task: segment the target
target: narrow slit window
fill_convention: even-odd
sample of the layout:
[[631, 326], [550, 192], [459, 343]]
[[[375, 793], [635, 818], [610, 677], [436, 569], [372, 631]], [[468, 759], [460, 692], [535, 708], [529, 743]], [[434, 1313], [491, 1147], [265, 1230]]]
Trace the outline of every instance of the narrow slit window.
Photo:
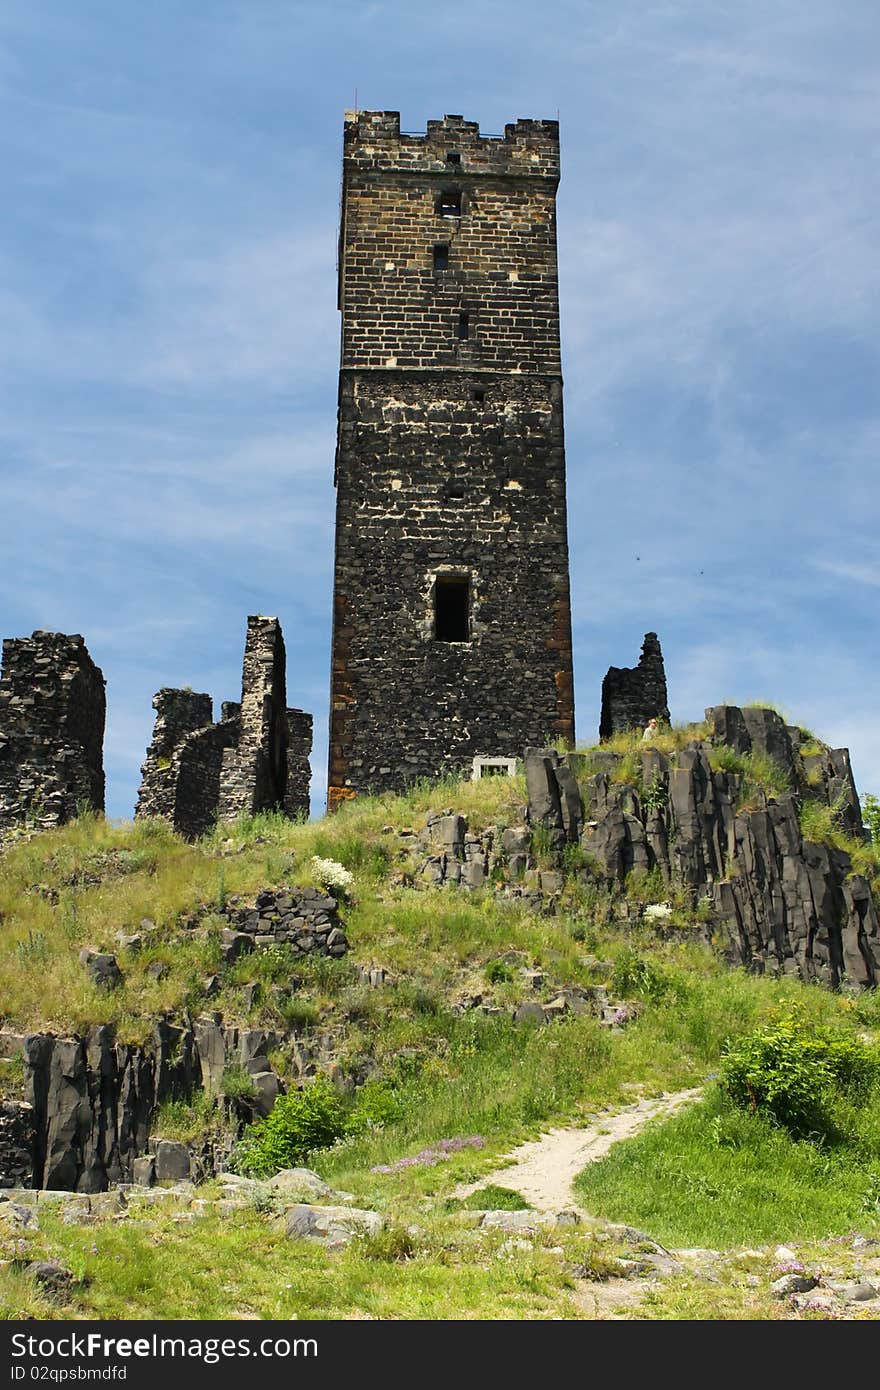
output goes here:
[[457, 151], [447, 151], [446, 158], [447, 163], [454, 165], [459, 165], [461, 161], [461, 154]]
[[479, 403], [485, 403], [485, 390], [481, 388], [474, 388], [472, 395], [474, 402]]
[[459, 189], [446, 189], [441, 192], [437, 201], [437, 211], [441, 217], [456, 218], [461, 217], [461, 194]]
[[470, 334], [470, 315], [466, 312], [461, 312], [458, 317], [457, 336], [459, 340], [465, 340], [469, 338]]
[[435, 637], [437, 641], [452, 642], [467, 642], [469, 638], [470, 580], [468, 575], [438, 575], [435, 582]]
[[446, 272], [449, 268], [449, 245], [444, 243], [442, 244], [435, 244], [433, 252], [433, 268], [435, 274]]

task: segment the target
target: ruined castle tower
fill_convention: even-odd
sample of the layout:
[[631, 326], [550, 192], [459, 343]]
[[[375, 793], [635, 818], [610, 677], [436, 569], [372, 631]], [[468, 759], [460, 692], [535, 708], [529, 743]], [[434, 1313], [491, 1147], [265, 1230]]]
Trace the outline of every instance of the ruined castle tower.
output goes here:
[[520, 119], [500, 137], [481, 135], [478, 125], [453, 115], [428, 123], [426, 135], [401, 134], [398, 112], [346, 113], [339, 265], [342, 332], [336, 472], [337, 510], [328, 805], [368, 790], [400, 790], [413, 779], [469, 769], [475, 756], [510, 757], [555, 738], [573, 739], [573, 698], [555, 217], [559, 164], [558, 123]]

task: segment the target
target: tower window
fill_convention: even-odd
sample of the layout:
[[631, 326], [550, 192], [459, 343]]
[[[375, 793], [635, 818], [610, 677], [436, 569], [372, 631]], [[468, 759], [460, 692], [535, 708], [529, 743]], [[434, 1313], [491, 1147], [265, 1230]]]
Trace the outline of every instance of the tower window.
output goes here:
[[450, 164], [459, 165], [461, 161], [461, 154], [457, 151], [448, 151], [446, 155], [446, 161]]
[[470, 579], [468, 575], [438, 575], [435, 582], [434, 598], [435, 616], [434, 633], [436, 641], [455, 642], [467, 642], [469, 637]]
[[473, 402], [480, 403], [485, 403], [485, 390], [482, 388], [474, 388], [472, 394]]
[[469, 338], [470, 318], [469, 313], [465, 312], [461, 312], [458, 317], [457, 336], [461, 341]]
[[433, 252], [433, 265], [434, 273], [439, 273], [446, 272], [449, 267], [449, 245], [445, 244], [435, 244]]
[[461, 217], [461, 192], [457, 189], [446, 189], [441, 192], [437, 201], [437, 212], [441, 217], [456, 218]]

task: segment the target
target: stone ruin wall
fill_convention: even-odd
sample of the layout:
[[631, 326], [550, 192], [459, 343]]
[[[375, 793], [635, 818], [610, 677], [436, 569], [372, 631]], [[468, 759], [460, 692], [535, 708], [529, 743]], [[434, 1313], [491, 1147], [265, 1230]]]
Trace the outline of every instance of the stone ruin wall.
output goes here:
[[645, 726], [652, 717], [666, 723], [670, 722], [665, 671], [660, 644], [656, 633], [648, 632], [645, 636], [638, 665], [634, 668], [609, 668], [602, 685], [602, 700], [599, 736], [603, 740], [628, 729]]
[[275, 617], [251, 616], [248, 621], [240, 702], [223, 702], [220, 722], [213, 723], [213, 705], [210, 695], [163, 687], [152, 700], [156, 715], [153, 737], [145, 758], [135, 817], [161, 816], [170, 820], [178, 832], [191, 840], [206, 832], [219, 820], [231, 820], [240, 814], [280, 808], [292, 818], [308, 814], [312, 718], [308, 713], [286, 707], [286, 659], [281, 625]]
[[0, 681], [0, 843], [21, 828], [51, 829], [75, 817], [82, 806], [103, 812], [105, 784], [102, 755], [106, 706], [103, 674], [91, 659], [82, 637], [36, 630], [30, 638], [4, 640]]

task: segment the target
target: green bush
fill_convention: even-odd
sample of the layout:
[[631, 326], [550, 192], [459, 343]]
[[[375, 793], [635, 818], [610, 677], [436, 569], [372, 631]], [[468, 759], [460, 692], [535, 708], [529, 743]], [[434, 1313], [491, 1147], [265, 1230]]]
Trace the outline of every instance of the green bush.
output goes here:
[[626, 947], [618, 955], [614, 963], [611, 979], [612, 992], [623, 997], [636, 997], [656, 1001], [676, 988], [676, 982], [659, 966], [648, 959], [641, 956], [630, 947]]
[[493, 959], [488, 962], [483, 970], [487, 981], [491, 983], [506, 982], [512, 981], [513, 977], [513, 973], [508, 963], [500, 959]]
[[878, 1075], [878, 1050], [853, 1036], [809, 1025], [799, 1013], [792, 1012], [765, 1028], [727, 1045], [718, 1079], [723, 1093], [738, 1107], [749, 1112], [766, 1114], [795, 1137], [813, 1137], [828, 1141], [839, 1137], [840, 1127], [835, 1113], [842, 1103], [856, 1106], [865, 1101]]
[[358, 1090], [355, 1105], [346, 1125], [346, 1133], [359, 1136], [372, 1130], [377, 1130], [400, 1119], [403, 1111], [400, 1101], [388, 1084], [381, 1081], [368, 1081]]
[[346, 1128], [345, 1109], [338, 1093], [328, 1081], [318, 1078], [304, 1090], [291, 1092], [278, 1098], [269, 1116], [249, 1126], [236, 1147], [232, 1159], [234, 1168], [245, 1176], [266, 1178], [285, 1168], [304, 1165], [312, 1152], [329, 1147], [345, 1134]]
[[236, 1100], [250, 1099], [255, 1095], [255, 1090], [252, 1076], [240, 1062], [225, 1066], [219, 1087], [223, 1095], [229, 1099]]

